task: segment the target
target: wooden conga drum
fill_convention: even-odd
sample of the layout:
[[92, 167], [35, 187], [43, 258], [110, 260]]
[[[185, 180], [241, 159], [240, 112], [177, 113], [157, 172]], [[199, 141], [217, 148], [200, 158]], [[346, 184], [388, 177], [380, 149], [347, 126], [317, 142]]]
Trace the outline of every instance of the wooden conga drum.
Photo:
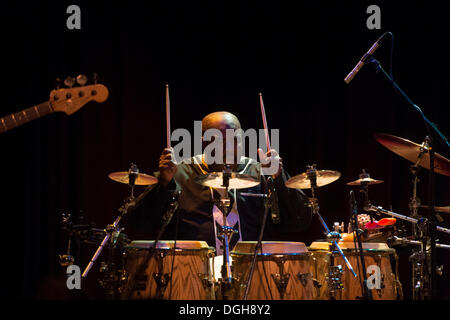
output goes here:
[[[314, 276], [314, 281], [318, 284], [315, 288], [315, 299], [324, 300], [332, 299], [341, 300], [355, 300], [359, 297], [362, 297], [362, 290], [361, 283], [363, 276], [360, 256], [358, 251], [356, 250], [353, 242], [339, 242], [339, 245], [355, 271], [357, 278], [352, 274], [339, 253], [330, 251], [330, 243], [326, 242], [313, 242], [308, 248], [311, 255], [311, 271]], [[368, 281], [368, 287], [371, 291], [373, 300], [394, 300], [403, 298], [402, 287], [398, 275], [398, 258], [394, 249], [389, 248], [386, 243], [362, 243], [363, 247], [363, 253]]]
[[[262, 241], [262, 254], [258, 253], [247, 299], [252, 300], [309, 300], [313, 299], [313, 290], [312, 277], [310, 273], [309, 258], [309, 253], [307, 248], [304, 243], [298, 242], [274, 242]], [[238, 243], [231, 253], [232, 261], [232, 274], [235, 281], [233, 298], [238, 300], [243, 299], [256, 245], [256, 241], [243, 241]]]
[[154, 246], [154, 241], [132, 241], [124, 250], [124, 266], [123, 284], [121, 288], [121, 298], [130, 300], [139, 299], [201, 300], [215, 299], [213, 283], [209, 262], [209, 257], [214, 254], [214, 249], [210, 247], [203, 241], [176, 241], [176, 250], [173, 250], [174, 242], [164, 240], [157, 243], [156, 249], [148, 250]]

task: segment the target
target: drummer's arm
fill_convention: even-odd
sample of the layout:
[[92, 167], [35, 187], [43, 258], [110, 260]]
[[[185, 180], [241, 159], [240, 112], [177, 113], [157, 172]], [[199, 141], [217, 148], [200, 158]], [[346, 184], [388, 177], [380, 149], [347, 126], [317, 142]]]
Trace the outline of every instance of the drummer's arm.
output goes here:
[[312, 211], [307, 205], [307, 196], [300, 190], [288, 188], [285, 186], [285, 182], [290, 178], [289, 174], [283, 169], [280, 173], [274, 180], [274, 184], [278, 199], [278, 204], [280, 215], [280, 227], [289, 231], [296, 232], [306, 230], [310, 225], [312, 218]]

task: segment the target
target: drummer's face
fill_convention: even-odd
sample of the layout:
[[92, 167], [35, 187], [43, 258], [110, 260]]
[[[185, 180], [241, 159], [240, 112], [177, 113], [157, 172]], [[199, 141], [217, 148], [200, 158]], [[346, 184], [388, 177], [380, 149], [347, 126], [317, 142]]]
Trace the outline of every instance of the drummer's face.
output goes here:
[[[212, 128], [217, 129], [221, 132], [223, 144], [223, 163], [226, 163], [226, 157], [227, 153], [233, 152], [233, 163], [237, 164], [238, 148], [238, 138], [233, 136], [232, 140], [230, 141], [227, 140], [227, 130], [231, 129], [233, 130], [240, 129], [240, 124], [237, 118], [233, 115], [229, 113], [224, 113], [220, 112], [211, 114], [205, 117], [202, 122], [202, 126], [203, 132], [207, 130]], [[210, 143], [214, 142], [213, 137], [212, 141], [203, 141], [203, 149]]]

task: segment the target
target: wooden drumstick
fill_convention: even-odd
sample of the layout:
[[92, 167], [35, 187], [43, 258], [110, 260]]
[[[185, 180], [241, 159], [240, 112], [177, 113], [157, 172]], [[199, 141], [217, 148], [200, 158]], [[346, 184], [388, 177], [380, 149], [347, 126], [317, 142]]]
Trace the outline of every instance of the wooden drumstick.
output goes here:
[[263, 102], [262, 93], [259, 93], [261, 110], [262, 117], [264, 129], [266, 142], [267, 150], [267, 152], [271, 150], [270, 147], [269, 133], [267, 123], [266, 117], [264, 104]]
[[171, 133], [170, 128], [171, 130], [170, 123], [170, 105], [169, 90], [169, 86], [170, 85], [166, 84], [166, 126], [167, 144], [167, 148], [171, 148], [171, 142], [170, 135]]

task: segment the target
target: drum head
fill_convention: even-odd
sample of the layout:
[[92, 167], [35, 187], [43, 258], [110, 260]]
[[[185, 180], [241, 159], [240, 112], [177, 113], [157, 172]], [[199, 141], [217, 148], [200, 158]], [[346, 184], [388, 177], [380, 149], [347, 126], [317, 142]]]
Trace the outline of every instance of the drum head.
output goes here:
[[[308, 250], [305, 244], [301, 242], [293, 242], [271, 241], [262, 241], [262, 249], [263, 255], [287, 255], [308, 253]], [[242, 254], [242, 255], [253, 254], [257, 243], [256, 241], [242, 241], [237, 243], [232, 253], [237, 255]]]
[[[183, 240], [181, 241], [176, 241], [176, 248], [179, 249], [189, 250], [202, 249], [207, 249], [209, 248], [208, 244], [204, 241], [189, 241]], [[155, 240], [138, 240], [136, 241], [132, 241], [126, 248], [146, 249], [151, 249], [154, 245]], [[156, 247], [158, 249], [173, 249], [175, 241], [171, 240], [159, 240]]]
[[[369, 243], [366, 242], [362, 243], [363, 250], [374, 251], [391, 251], [392, 249], [388, 247], [389, 246], [385, 243]], [[331, 243], [323, 241], [325, 242], [314, 242], [309, 246], [309, 250], [319, 250], [328, 251], [329, 249], [330, 244]], [[338, 242], [339, 247], [343, 250], [355, 250], [355, 244], [352, 242]]]

